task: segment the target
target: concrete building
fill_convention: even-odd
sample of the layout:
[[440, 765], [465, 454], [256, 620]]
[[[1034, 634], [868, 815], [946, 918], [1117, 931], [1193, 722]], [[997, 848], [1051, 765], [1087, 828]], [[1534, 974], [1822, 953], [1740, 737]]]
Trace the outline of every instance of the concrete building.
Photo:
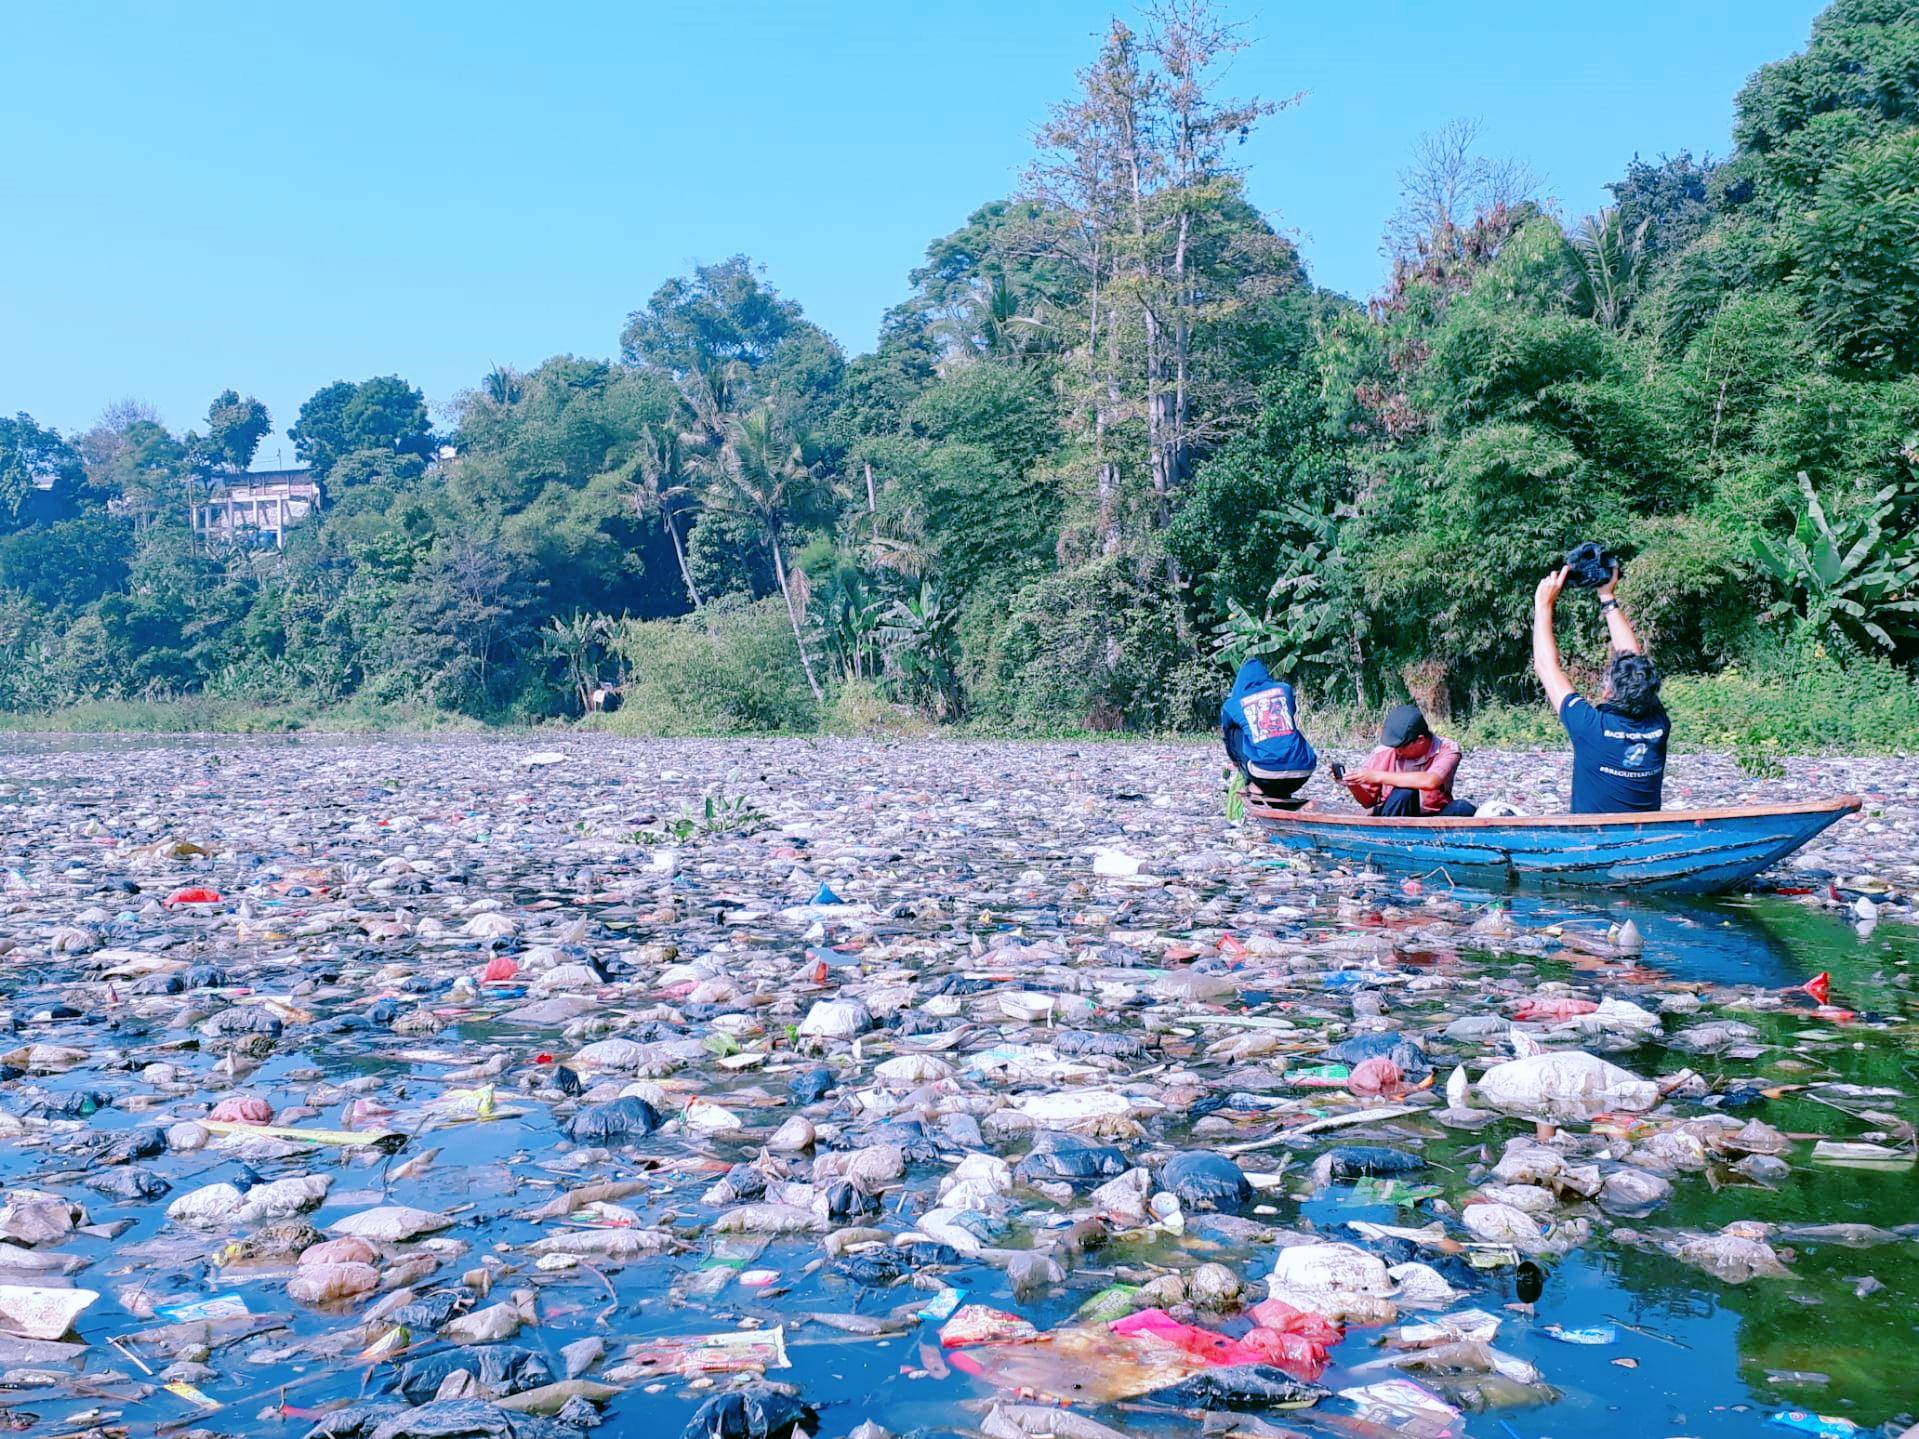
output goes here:
[[304, 467], [284, 470], [254, 471], [235, 475], [217, 485], [208, 497], [190, 505], [190, 518], [195, 534], [238, 543], [271, 543], [275, 549], [284, 549], [286, 530], [318, 511], [324, 501], [319, 484]]

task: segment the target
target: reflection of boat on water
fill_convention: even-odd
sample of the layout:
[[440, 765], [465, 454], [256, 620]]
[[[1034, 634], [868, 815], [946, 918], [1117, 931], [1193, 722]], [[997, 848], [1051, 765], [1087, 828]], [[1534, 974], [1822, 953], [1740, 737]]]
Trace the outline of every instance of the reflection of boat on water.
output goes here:
[[[1773, 908], [1798, 909], [1786, 901], [1756, 902], [1705, 898], [1680, 899], [1661, 896], [1594, 897], [1592, 904], [1556, 906], [1544, 897], [1516, 896], [1512, 901], [1516, 913], [1571, 919], [1601, 917], [1617, 925], [1632, 920], [1645, 940], [1640, 961], [1646, 968], [1668, 972], [1687, 981], [1750, 984], [1782, 989], [1800, 984], [1827, 965], [1808, 951], [1803, 954], [1769, 923]], [[1852, 938], [1850, 931], [1838, 925], [1846, 940]]]
[[1689, 982], [1757, 985], [1780, 990], [1796, 988], [1821, 971], [1831, 972], [1833, 988], [1851, 1008], [1898, 1010], [1904, 993], [1888, 980], [1891, 960], [1917, 939], [1906, 925], [1881, 926], [1864, 937], [1845, 918], [1776, 896], [1700, 897], [1574, 893], [1569, 891], [1501, 893], [1462, 888], [1454, 896], [1468, 902], [1496, 900], [1507, 905], [1526, 928], [1557, 923], [1594, 932], [1632, 920], [1645, 940], [1639, 963]]
[[1280, 809], [1250, 797], [1246, 811], [1268, 829], [1271, 841], [1286, 848], [1320, 850], [1346, 860], [1502, 872], [1508, 880], [1532, 879], [1579, 886], [1681, 894], [1709, 894], [1735, 890], [1862, 805], [1858, 797], [1844, 796], [1830, 801], [1640, 814], [1570, 815], [1531, 817], [1389, 817]]

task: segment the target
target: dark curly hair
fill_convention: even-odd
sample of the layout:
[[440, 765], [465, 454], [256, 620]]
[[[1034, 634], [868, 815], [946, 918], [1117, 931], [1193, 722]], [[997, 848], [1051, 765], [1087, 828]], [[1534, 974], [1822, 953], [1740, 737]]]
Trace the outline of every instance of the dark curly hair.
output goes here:
[[1661, 709], [1659, 694], [1662, 681], [1656, 666], [1643, 655], [1627, 653], [1614, 656], [1608, 668], [1606, 678], [1606, 704], [1630, 719], [1642, 719]]

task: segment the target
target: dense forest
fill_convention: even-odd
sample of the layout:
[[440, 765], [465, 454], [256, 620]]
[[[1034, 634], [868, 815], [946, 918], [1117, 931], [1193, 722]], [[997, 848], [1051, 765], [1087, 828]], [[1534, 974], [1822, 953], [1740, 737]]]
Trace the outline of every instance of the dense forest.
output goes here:
[[[1236, 34], [1194, 2], [1117, 24], [1042, 127], [1023, 183], [930, 245], [871, 353], [850, 358], [744, 256], [668, 280], [625, 319], [616, 359], [557, 357], [528, 372], [497, 368], [456, 399], [437, 430], [422, 393], [395, 375], [326, 385], [288, 430], [326, 502], [277, 549], [196, 535], [187, 507], [240, 478], [272, 423], [260, 402], [228, 390], [184, 436], [125, 401], [80, 435], [0, 418], [0, 709], [47, 713], [92, 700], [212, 696], [253, 704], [438, 710], [502, 722], [580, 716], [598, 685], [624, 686], [620, 723], [643, 729], [804, 729], [893, 713], [1009, 731], [1188, 728], [1208, 721], [1230, 662], [1255, 651], [1291, 671], [1320, 703], [1365, 709], [1408, 693], [1463, 718], [1531, 699], [1527, 639], [1533, 584], [1573, 542], [1598, 538], [1627, 556], [1622, 598], [1696, 710], [1786, 743], [1905, 741], [1911, 720], [1919, 635], [1919, 13], [1913, 0], [1837, 0], [1797, 56], [1763, 67], [1738, 95], [1733, 153], [1624, 158], [1610, 207], [1576, 219], [1554, 213], [1525, 167], [1482, 153], [1472, 122], [1437, 128], [1407, 161], [1386, 290], [1363, 304], [1316, 287], [1290, 240], [1247, 200], [1235, 154], [1285, 103], [1226, 97], [1217, 78]], [[1600, 628], [1575, 609], [1573, 657], [1595, 661]]]

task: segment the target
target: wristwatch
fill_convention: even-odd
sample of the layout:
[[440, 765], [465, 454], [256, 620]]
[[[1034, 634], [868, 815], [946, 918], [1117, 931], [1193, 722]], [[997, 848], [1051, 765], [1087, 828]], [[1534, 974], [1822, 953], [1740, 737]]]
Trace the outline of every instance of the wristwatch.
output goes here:
[[1608, 598], [1601, 601], [1599, 608], [1600, 615], [1604, 615], [1612, 610], [1619, 608], [1619, 601], [1615, 598]]

